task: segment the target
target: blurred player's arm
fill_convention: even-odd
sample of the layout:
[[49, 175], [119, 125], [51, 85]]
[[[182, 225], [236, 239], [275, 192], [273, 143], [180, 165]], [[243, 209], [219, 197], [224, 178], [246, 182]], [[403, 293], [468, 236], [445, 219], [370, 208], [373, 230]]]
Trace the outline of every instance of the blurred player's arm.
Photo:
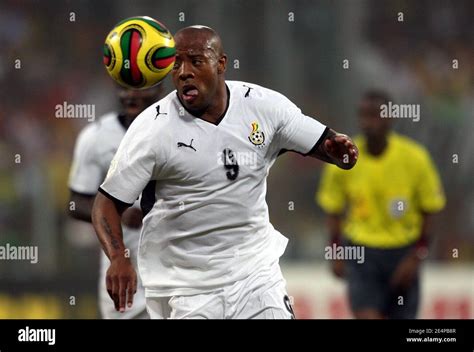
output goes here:
[[[324, 211], [327, 216], [326, 222], [329, 234], [329, 245], [331, 246], [335, 245], [338, 246], [342, 245], [343, 237], [343, 231], [342, 227], [344, 210], [346, 206], [346, 199], [344, 183], [346, 177], [345, 172], [333, 166], [327, 165], [323, 170], [320, 184], [315, 196], [316, 201]], [[331, 268], [334, 275], [340, 278], [344, 277], [345, 271], [344, 261], [340, 260], [333, 260], [331, 263]]]
[[[70, 190], [70, 204], [74, 204], [74, 207], [69, 207], [69, 215], [75, 219], [84, 221], [88, 222], [92, 222], [91, 215], [95, 197], [94, 195], [86, 195]], [[142, 224], [143, 215], [141, 209], [134, 207], [130, 207], [124, 211], [121, 217], [122, 223], [128, 227], [134, 229], [139, 229]]]
[[[327, 214], [327, 225], [330, 237], [330, 243], [331, 247], [334, 243], [336, 246], [340, 246], [342, 241], [342, 216], [339, 214]], [[332, 270], [334, 275], [340, 278], [344, 278], [345, 270], [344, 261], [340, 260], [332, 260]]]
[[332, 129], [328, 128], [326, 135], [322, 137], [324, 139], [318, 145], [316, 149], [308, 155], [320, 160], [337, 165], [338, 167], [346, 170], [350, 169], [355, 165], [358, 158], [358, 150], [355, 144], [349, 136], [338, 133]]
[[70, 199], [68, 211], [70, 216], [76, 219], [91, 222], [91, 210], [97, 190], [104, 177], [103, 167], [100, 162], [101, 158], [97, 151], [97, 141], [100, 137], [98, 128], [96, 124], [91, 124], [82, 130], [78, 136], [75, 145], [73, 158], [69, 176], [68, 184], [70, 191]]
[[98, 238], [106, 254], [109, 258], [111, 263], [106, 276], [106, 282], [107, 290], [115, 305], [116, 310], [124, 312], [126, 303], [130, 308], [133, 303], [133, 296], [136, 292], [137, 284], [137, 276], [126, 250], [123, 240], [123, 236], [121, 224], [121, 216], [128, 206], [128, 204], [113, 200], [102, 193], [97, 193], [92, 210], [92, 222]]
[[95, 196], [93, 195], [89, 195], [81, 194], [71, 190], [70, 193], [70, 204], [75, 205], [69, 207], [69, 215], [75, 219], [90, 222], [92, 221], [91, 214]]

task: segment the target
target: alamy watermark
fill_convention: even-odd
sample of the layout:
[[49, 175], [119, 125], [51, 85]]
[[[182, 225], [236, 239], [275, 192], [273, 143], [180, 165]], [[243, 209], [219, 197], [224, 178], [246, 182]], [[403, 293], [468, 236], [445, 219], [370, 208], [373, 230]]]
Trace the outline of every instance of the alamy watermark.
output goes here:
[[365, 261], [365, 246], [343, 246], [333, 243], [332, 246], [325, 246], [325, 260], [350, 260], [357, 261], [358, 264], [363, 264]]
[[229, 155], [222, 152], [217, 153], [217, 165], [232, 165], [237, 164], [240, 166], [244, 165], [248, 167], [253, 170], [258, 167], [258, 156], [257, 152], [233, 152]]
[[385, 118], [405, 118], [412, 119], [413, 122], [418, 122], [420, 119], [420, 104], [395, 104], [390, 101], [389, 100], [388, 104], [382, 104], [380, 107], [380, 117]]
[[30, 261], [31, 264], [36, 264], [38, 261], [38, 246], [19, 246], [11, 245], [9, 242], [4, 245], [0, 246], [0, 260], [21, 260]]
[[87, 119], [89, 123], [95, 120], [95, 104], [70, 104], [66, 101], [64, 101], [63, 104], [57, 104], [55, 107], [55, 118], [80, 118]]
[[27, 326], [23, 329], [18, 329], [18, 342], [46, 342], [50, 345], [55, 345], [55, 329], [41, 329], [31, 328]]

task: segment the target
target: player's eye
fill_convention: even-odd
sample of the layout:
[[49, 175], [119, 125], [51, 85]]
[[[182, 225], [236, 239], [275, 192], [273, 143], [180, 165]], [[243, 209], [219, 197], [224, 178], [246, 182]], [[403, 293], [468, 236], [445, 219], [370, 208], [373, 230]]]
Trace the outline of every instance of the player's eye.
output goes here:
[[201, 63], [202, 65], [202, 60], [200, 59], [193, 59], [192, 63], [194, 64], [192, 65], [199, 66]]
[[176, 60], [174, 63], [173, 68], [173, 70], [175, 70], [179, 68], [181, 64], [182, 63]]

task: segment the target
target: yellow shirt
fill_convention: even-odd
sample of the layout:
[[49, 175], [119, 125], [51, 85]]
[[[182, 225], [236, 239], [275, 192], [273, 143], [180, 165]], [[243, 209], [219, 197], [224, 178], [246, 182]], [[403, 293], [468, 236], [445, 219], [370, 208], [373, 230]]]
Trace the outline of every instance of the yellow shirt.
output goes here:
[[441, 183], [433, 162], [425, 148], [412, 140], [391, 132], [388, 138], [388, 145], [382, 154], [376, 157], [368, 154], [364, 137], [355, 138], [355, 142], [359, 149], [359, 158], [355, 167], [349, 171], [340, 169], [333, 165], [329, 165], [324, 169], [319, 190], [316, 195], [316, 200], [325, 212], [332, 214], [342, 214], [347, 210], [343, 225], [344, 235], [355, 244], [378, 248], [398, 248], [415, 242], [421, 234], [422, 212], [430, 213], [440, 211], [446, 203]]

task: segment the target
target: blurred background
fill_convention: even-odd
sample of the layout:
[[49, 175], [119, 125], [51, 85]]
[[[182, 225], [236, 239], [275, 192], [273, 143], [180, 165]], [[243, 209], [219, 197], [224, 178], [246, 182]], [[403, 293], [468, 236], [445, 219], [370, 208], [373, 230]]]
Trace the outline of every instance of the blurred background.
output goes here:
[[[353, 135], [357, 134], [356, 104], [367, 88], [386, 89], [397, 103], [421, 104], [421, 120], [399, 119], [394, 129], [422, 143], [430, 152], [439, 170], [447, 197], [447, 207], [435, 218], [432, 249], [423, 274], [422, 318], [474, 318], [474, 302], [474, 93], [474, 2], [468, 0], [448, 1], [307, 0], [223, 1], [213, 0], [133, 1], [27, 1], [1, 0], [0, 8], [0, 245], [36, 245], [39, 249], [39, 262], [0, 260], [0, 318], [98, 318], [96, 298], [99, 257], [99, 244], [90, 225], [67, 218], [68, 196], [67, 180], [75, 139], [80, 129], [90, 122], [85, 119], [57, 119], [54, 112], [56, 104], [94, 104], [96, 117], [118, 108], [115, 86], [102, 65], [102, 44], [109, 30], [123, 18], [146, 14], [161, 21], [173, 32], [192, 23], [214, 27], [221, 35], [229, 60], [227, 78], [252, 82], [281, 92], [292, 100], [308, 115], [316, 117], [336, 130]], [[344, 283], [333, 278], [323, 255], [328, 239], [323, 213], [313, 200], [323, 166], [319, 161], [288, 153], [278, 159], [270, 173], [267, 198], [273, 225], [291, 240], [282, 262], [290, 293], [294, 298], [298, 316], [304, 318], [349, 318]], [[168, 78], [165, 83], [168, 92], [173, 88]], [[459, 257], [453, 257], [453, 249], [458, 249]], [[458, 69], [452, 66], [457, 59]]]

